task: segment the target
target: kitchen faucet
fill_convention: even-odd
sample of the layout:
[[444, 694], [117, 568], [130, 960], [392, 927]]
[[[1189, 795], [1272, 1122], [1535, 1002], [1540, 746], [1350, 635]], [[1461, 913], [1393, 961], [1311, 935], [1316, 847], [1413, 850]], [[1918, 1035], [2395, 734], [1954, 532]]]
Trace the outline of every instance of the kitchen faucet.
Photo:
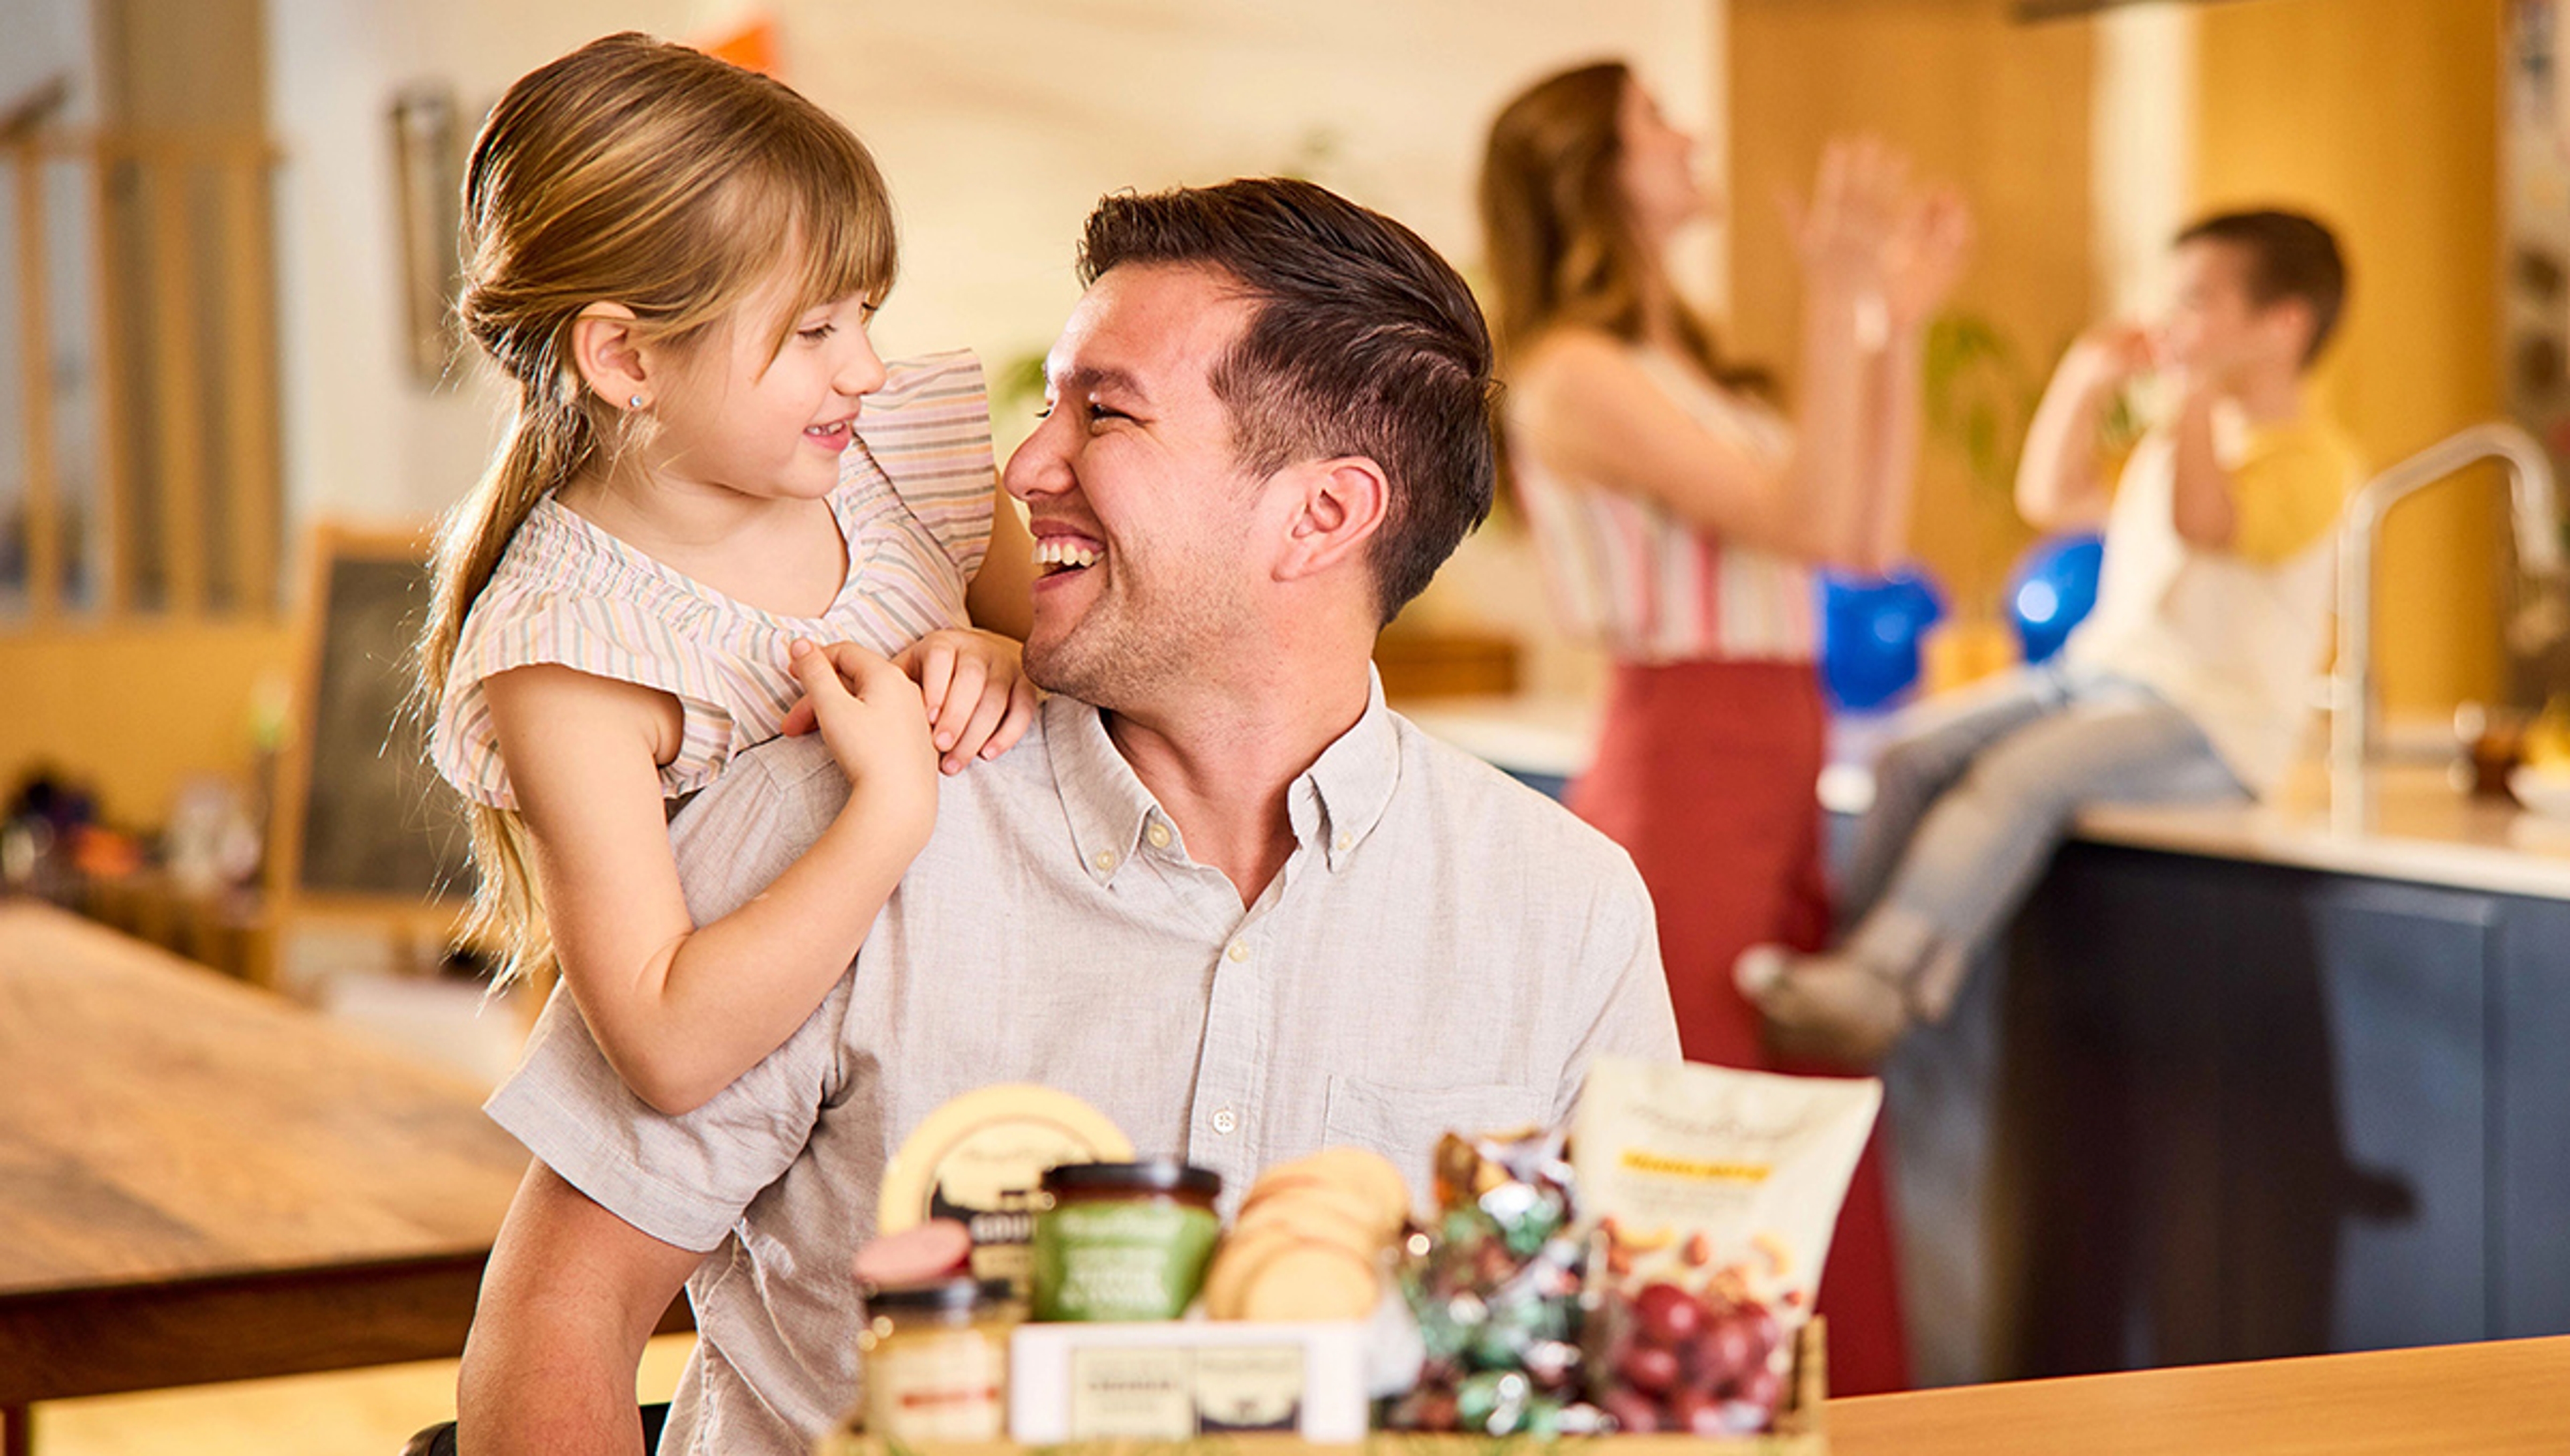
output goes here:
[[2553, 473], [2547, 455], [2533, 437], [2513, 425], [2491, 422], [2475, 425], [2429, 447], [2375, 476], [2356, 493], [2341, 529], [2338, 570], [2338, 651], [2332, 686], [2331, 776], [2334, 817], [2343, 827], [2360, 827], [2371, 725], [2370, 608], [2373, 548], [2384, 514], [2398, 501], [2483, 459], [2502, 459], [2509, 471], [2513, 534], [2520, 570], [2548, 590], [2561, 586], [2565, 569]]

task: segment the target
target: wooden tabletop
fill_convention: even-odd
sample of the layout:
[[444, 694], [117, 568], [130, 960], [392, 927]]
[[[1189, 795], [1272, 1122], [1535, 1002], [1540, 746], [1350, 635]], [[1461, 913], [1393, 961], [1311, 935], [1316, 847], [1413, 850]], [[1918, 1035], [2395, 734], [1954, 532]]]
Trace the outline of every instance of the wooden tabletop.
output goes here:
[[0, 904], [0, 1408], [45, 1399], [451, 1355], [460, 1350], [482, 1265], [528, 1155], [479, 1111], [479, 1089], [268, 995], [47, 907]]
[[1825, 1416], [1832, 1456], [2045, 1456], [2073, 1452], [2088, 1456], [2245, 1456], [2249, 1453], [2366, 1456], [2370, 1453], [2570, 1453], [2570, 1336], [2007, 1383], [1830, 1401]]
[[[1961, 1387], [1909, 1394], [1830, 1400], [1824, 1416], [1827, 1456], [2557, 1456], [2570, 1451], [2570, 1336]], [[1708, 1441], [1679, 1435], [1565, 1440], [1551, 1448], [1565, 1456], [1760, 1456], [1807, 1448], [1795, 1441]], [[1377, 1434], [1364, 1450], [1372, 1456], [1485, 1456], [1502, 1450], [1538, 1453], [1548, 1448], [1479, 1437]], [[1360, 1448], [1310, 1444], [1289, 1436], [1239, 1435], [1221, 1441], [1239, 1456], [1337, 1456]], [[918, 1448], [929, 1456], [1025, 1456], [1034, 1449], [1002, 1443], [949, 1443]], [[1175, 1444], [1108, 1440], [1082, 1444], [1086, 1456], [1169, 1456]], [[859, 1437], [823, 1449], [855, 1456], [887, 1456], [888, 1444]]]

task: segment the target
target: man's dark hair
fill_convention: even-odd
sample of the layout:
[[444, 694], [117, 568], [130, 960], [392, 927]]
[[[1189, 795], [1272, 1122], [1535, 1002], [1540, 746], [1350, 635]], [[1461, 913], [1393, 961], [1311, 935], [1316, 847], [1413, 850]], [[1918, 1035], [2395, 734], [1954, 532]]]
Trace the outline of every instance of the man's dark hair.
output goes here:
[[2317, 359], [2333, 333], [2343, 309], [2348, 283], [2347, 268], [2337, 241], [2327, 226], [2304, 214], [2270, 209], [2217, 214], [2193, 223], [2177, 236], [2177, 244], [2210, 239], [2240, 248], [2248, 258], [2247, 287], [2251, 301], [2261, 309], [2287, 299], [2303, 301], [2311, 314], [2312, 328], [2303, 359], [2306, 368]]
[[1256, 313], [1208, 380], [1231, 414], [1242, 467], [1262, 477], [1293, 463], [1326, 458], [1366, 457], [1389, 478], [1387, 517], [1370, 551], [1384, 621], [1421, 591], [1465, 535], [1485, 521], [1491, 507], [1496, 469], [1494, 352], [1484, 317], [1464, 280], [1422, 238], [1398, 222], [1301, 180], [1252, 179], [1212, 186], [1103, 197], [1086, 222], [1077, 265], [1083, 285], [1124, 263], [1203, 265], [1227, 272], [1256, 304]]

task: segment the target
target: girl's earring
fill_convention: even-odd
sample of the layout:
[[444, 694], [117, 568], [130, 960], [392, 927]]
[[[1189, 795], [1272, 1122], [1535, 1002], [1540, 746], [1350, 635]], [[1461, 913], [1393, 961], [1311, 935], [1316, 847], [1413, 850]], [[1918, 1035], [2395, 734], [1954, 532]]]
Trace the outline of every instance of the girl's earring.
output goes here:
[[644, 397], [638, 393], [631, 396], [629, 403], [630, 408], [637, 411], [643, 409], [645, 405]]

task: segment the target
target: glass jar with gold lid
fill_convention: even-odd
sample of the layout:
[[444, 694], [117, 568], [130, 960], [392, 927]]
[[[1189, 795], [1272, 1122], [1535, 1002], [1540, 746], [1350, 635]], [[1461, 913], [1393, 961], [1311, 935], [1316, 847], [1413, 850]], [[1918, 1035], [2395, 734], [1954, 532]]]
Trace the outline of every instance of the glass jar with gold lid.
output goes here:
[[843, 1425], [843, 1433], [907, 1442], [984, 1442], [1004, 1439], [1007, 1425], [1007, 1375], [1010, 1332], [1025, 1314], [1009, 1282], [957, 1276], [914, 1286], [867, 1289], [866, 1321], [859, 1338], [864, 1396]]

